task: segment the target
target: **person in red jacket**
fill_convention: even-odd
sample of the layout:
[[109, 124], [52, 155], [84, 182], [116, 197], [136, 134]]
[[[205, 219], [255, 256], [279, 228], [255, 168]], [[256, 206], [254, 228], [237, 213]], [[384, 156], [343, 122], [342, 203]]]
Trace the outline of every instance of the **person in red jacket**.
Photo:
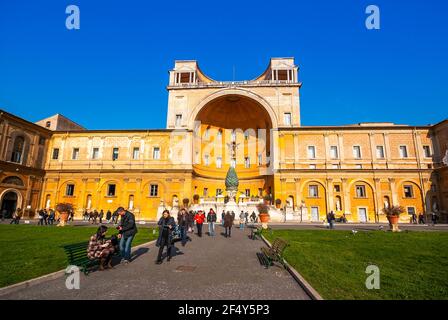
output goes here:
[[202, 227], [205, 220], [205, 215], [203, 211], [201, 210], [199, 210], [196, 214], [194, 220], [195, 218], [197, 228], [198, 236], [201, 237], [202, 237]]

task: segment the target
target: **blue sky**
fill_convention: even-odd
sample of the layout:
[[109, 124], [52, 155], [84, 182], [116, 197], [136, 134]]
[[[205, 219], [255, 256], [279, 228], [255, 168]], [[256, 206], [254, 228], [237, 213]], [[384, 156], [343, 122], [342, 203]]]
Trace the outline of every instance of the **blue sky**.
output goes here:
[[[324, 0], [258, 1], [163, 1], [131, 0], [123, 1], [85, 0], [41, 1], [0, 1], [0, 107], [33, 122], [56, 113], [61, 113], [90, 129], [165, 128], [166, 121], [168, 72], [176, 59], [197, 59], [204, 73], [218, 80], [232, 80], [234, 66], [237, 80], [252, 79], [263, 72], [271, 57], [293, 56], [300, 67], [299, 77], [303, 84], [301, 91], [301, 116], [303, 125], [336, 125], [372, 121], [389, 121], [402, 124], [421, 125], [438, 122], [447, 118], [448, 50], [447, 1], [386, 1]], [[364, 23], [366, 18], [365, 9], [369, 4], [378, 5], [381, 11], [381, 30], [366, 30]], [[65, 8], [71, 4], [79, 5], [81, 13], [81, 30], [65, 29]]]

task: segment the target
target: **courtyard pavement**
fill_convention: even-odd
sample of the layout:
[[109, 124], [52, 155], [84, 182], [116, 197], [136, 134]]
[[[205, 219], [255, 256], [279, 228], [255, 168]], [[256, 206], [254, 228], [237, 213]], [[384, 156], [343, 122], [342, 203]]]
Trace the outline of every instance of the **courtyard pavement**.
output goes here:
[[[233, 228], [231, 238], [225, 238], [222, 234], [223, 230], [222, 226], [217, 226], [217, 235], [211, 238], [205, 233], [201, 239], [195, 234], [189, 234], [192, 239], [184, 248], [179, 242], [176, 243], [177, 253], [170, 262], [164, 261], [162, 265], [155, 264], [158, 249], [154, 244], [146, 245], [137, 249], [134, 253], [133, 261], [128, 265], [117, 265], [111, 270], [91, 272], [88, 276], [81, 275], [80, 290], [68, 290], [65, 286], [65, 277], [47, 281], [1, 296], [0, 299], [87, 299], [91, 300], [116, 299], [223, 299], [265, 300], [310, 299], [307, 294], [285, 269], [278, 266], [274, 266], [267, 269], [260, 265], [256, 254], [264, 244], [261, 240], [249, 240], [250, 229], [240, 230]], [[205, 224], [204, 230], [209, 231]], [[146, 232], [144, 228], [139, 232]]]

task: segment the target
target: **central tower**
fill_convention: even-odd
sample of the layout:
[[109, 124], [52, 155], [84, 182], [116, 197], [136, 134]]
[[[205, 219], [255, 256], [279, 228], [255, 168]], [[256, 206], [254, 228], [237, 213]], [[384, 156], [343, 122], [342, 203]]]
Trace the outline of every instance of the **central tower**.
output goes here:
[[[225, 82], [213, 80], [201, 71], [196, 61], [176, 61], [174, 69], [169, 72], [167, 129], [193, 130], [192, 162], [193, 176], [193, 193], [205, 197], [222, 195], [223, 182], [230, 167], [237, 172], [240, 182], [240, 191], [245, 197], [269, 195], [273, 193], [273, 173], [278, 165], [278, 129], [300, 127], [300, 113], [298, 71], [293, 58], [272, 58], [266, 70], [259, 76], [253, 80]], [[232, 155], [229, 148], [232, 144], [238, 148], [236, 154]]]

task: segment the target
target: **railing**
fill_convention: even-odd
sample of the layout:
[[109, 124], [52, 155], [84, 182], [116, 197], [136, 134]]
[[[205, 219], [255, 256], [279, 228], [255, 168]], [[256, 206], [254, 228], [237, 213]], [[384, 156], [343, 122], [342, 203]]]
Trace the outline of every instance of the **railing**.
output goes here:
[[203, 82], [193, 83], [178, 83], [170, 84], [169, 87], [174, 88], [197, 88], [220, 87], [225, 87], [248, 86], [274, 86], [283, 85], [300, 84], [296, 81], [280, 80], [262, 80], [258, 81], [219, 81], [207, 83]]

